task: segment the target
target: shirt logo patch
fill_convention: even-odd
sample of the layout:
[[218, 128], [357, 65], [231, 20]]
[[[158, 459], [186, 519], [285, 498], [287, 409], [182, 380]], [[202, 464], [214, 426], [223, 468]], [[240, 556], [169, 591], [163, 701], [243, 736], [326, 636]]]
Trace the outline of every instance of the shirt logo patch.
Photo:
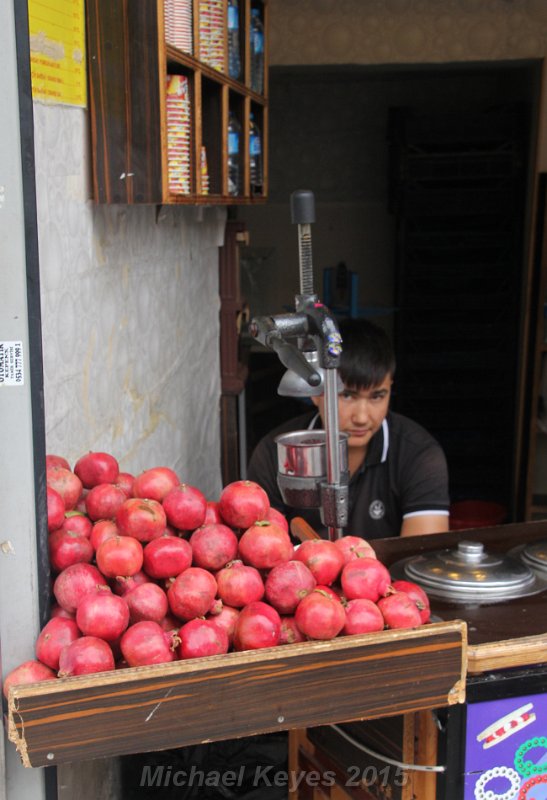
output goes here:
[[378, 520], [384, 517], [385, 513], [385, 506], [381, 500], [374, 500], [369, 507], [369, 514], [372, 519]]

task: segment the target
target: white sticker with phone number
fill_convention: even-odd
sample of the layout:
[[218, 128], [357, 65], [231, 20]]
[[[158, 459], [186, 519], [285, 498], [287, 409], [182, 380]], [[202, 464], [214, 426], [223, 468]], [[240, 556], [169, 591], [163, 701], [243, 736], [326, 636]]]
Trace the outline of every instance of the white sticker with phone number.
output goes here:
[[23, 348], [22, 342], [18, 341], [0, 341], [0, 387], [5, 386], [20, 386], [24, 385], [24, 371]]

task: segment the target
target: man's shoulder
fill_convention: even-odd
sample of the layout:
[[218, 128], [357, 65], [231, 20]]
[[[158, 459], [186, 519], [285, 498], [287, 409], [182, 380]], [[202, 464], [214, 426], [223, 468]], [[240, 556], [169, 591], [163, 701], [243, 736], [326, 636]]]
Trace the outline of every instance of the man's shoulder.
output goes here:
[[419, 423], [401, 414], [394, 412], [390, 412], [388, 419], [390, 442], [390, 447], [397, 444], [401, 447], [415, 448], [434, 447], [441, 448], [436, 439]]

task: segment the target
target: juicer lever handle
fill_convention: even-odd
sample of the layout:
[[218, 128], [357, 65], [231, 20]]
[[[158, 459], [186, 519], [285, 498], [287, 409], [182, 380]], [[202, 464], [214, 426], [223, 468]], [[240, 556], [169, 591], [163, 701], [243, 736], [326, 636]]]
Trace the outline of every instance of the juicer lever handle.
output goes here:
[[277, 354], [279, 358], [286, 368], [294, 372], [306, 381], [311, 387], [315, 387], [319, 386], [322, 380], [321, 374], [314, 369], [297, 347], [285, 341], [280, 334], [271, 334], [268, 338], [268, 344]]

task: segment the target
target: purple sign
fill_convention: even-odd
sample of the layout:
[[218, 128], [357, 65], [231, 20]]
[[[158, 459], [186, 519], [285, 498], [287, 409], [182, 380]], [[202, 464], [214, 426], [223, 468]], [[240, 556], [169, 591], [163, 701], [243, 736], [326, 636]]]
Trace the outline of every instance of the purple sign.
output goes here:
[[464, 800], [547, 800], [547, 694], [536, 694], [492, 701], [469, 704], [467, 710], [465, 765]]

